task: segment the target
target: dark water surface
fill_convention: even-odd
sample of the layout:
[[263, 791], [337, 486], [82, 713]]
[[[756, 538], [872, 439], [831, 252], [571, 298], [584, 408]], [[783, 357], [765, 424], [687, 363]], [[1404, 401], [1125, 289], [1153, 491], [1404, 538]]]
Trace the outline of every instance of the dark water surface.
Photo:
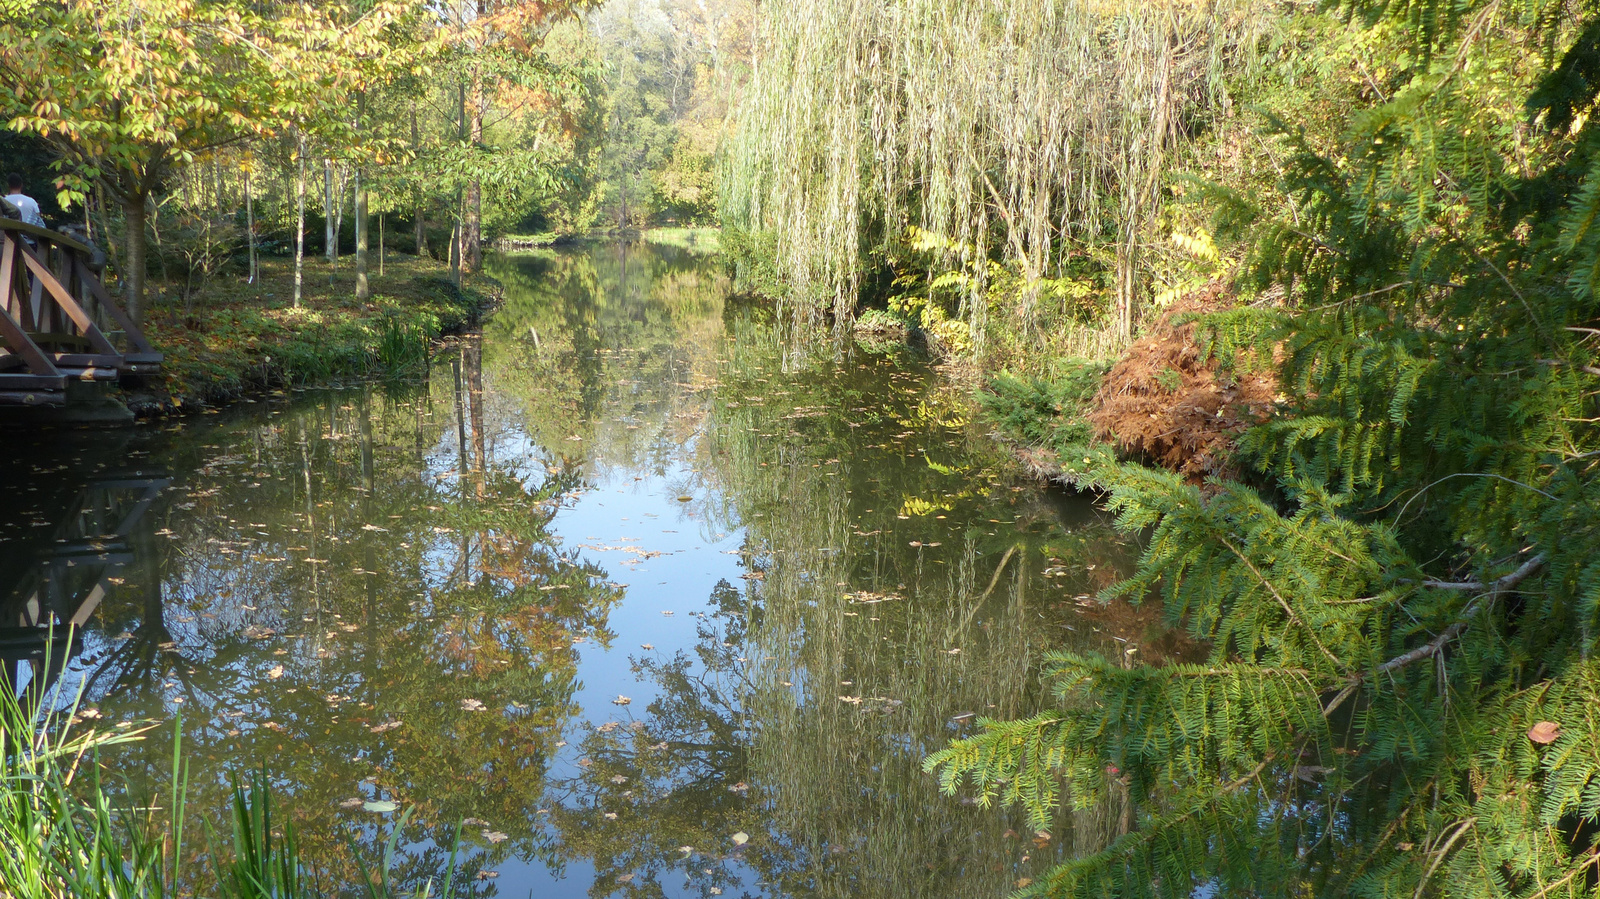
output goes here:
[[[1147, 635], [1144, 620], [1080, 605], [1129, 561], [1130, 550], [1090, 504], [1018, 480], [972, 420], [963, 395], [913, 354], [852, 349], [843, 359], [787, 357], [768, 312], [733, 300], [716, 260], [668, 248], [606, 246], [492, 260], [508, 299], [482, 331], [436, 358], [427, 384], [279, 394], [226, 412], [114, 433], [56, 433], [35, 446], [11, 446], [0, 495], [0, 609], [7, 625], [80, 619], [82, 640], [58, 676], [37, 665], [37, 631], [4, 630], [8, 676], [22, 688], [83, 689], [101, 724], [182, 716], [192, 815], [223, 810], [229, 778], [265, 764], [312, 863], [347, 878], [357, 854], [372, 862], [407, 810], [394, 876], [412, 887], [443, 873], [451, 827], [464, 818], [464, 876], [477, 896], [995, 897], [1069, 853], [1099, 846], [1115, 824], [1103, 809], [1066, 815], [1041, 837], [1019, 815], [940, 795], [921, 759], [986, 716], [1027, 715], [1042, 702], [1031, 676], [1048, 648], [1118, 649]], [[155, 796], [171, 776], [172, 727], [105, 758], [120, 789]], [[204, 851], [205, 826], [191, 825], [191, 850]]]

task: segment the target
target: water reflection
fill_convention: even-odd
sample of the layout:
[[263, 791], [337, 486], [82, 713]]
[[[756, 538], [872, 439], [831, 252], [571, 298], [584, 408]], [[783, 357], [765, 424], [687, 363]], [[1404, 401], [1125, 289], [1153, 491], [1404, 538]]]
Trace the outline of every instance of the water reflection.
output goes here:
[[[495, 259], [508, 302], [483, 329], [440, 358], [426, 385], [281, 395], [246, 409], [135, 433], [119, 454], [144, 453], [170, 476], [125, 540], [124, 568], [93, 610], [62, 684], [82, 685], [105, 722], [182, 716], [193, 809], [221, 809], [230, 772], [265, 763], [327, 884], [353, 873], [352, 852], [373, 857], [396, 818], [385, 803], [415, 810], [402, 840], [400, 882], [415, 885], [443, 870], [448, 832], [464, 820], [469, 888], [478, 895], [605, 896], [997, 896], [1065, 854], [1104, 844], [1122, 820], [1114, 806], [1065, 817], [1037, 835], [1016, 815], [941, 797], [919, 766], [925, 753], [987, 716], [1027, 714], [1041, 702], [1030, 676], [1041, 651], [1065, 646], [1118, 653], [1129, 640], [1160, 650], [1154, 623], [1135, 610], [1081, 607], [1131, 556], [1089, 505], [1018, 483], [968, 417], [960, 392], [914, 356], [894, 353], [787, 362], [769, 315], [732, 299], [716, 260], [642, 245]], [[170, 776], [171, 730], [106, 760], [125, 788], [146, 795]], [[30, 556], [53, 540], [39, 528], [0, 532], [5, 560]], [[87, 479], [91, 465], [59, 465], [54, 444], [28, 456], [34, 471]]]
[[27, 503], [24, 488], [13, 492], [3, 511], [14, 527], [25, 523], [30, 529], [45, 528], [45, 534], [0, 555], [0, 686], [23, 698], [30, 707], [47, 693], [66, 661], [81, 648], [81, 632], [105, 598], [123, 582], [122, 571], [136, 560], [135, 546], [148, 541], [149, 529], [140, 525], [169, 480], [136, 472], [118, 476], [99, 476], [88, 481], [70, 498], [50, 496]]

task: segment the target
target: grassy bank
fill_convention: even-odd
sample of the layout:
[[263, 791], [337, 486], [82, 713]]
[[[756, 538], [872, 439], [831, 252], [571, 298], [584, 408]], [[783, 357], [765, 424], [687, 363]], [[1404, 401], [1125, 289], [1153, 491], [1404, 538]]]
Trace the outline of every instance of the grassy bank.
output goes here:
[[262, 258], [259, 277], [254, 284], [231, 274], [218, 276], [186, 300], [176, 291], [154, 286], [145, 325], [150, 340], [166, 355], [162, 378], [124, 392], [124, 400], [139, 416], [178, 412], [234, 400], [254, 390], [382, 376], [400, 376], [423, 369], [431, 340], [469, 325], [492, 303], [492, 287], [471, 279], [458, 291], [446, 266], [434, 260], [396, 254], [386, 259], [381, 275], [374, 264], [369, 275], [370, 298], [356, 300], [352, 262], [342, 260], [330, 282], [328, 265], [323, 259], [307, 260], [302, 304], [293, 305], [293, 265], [289, 259]]

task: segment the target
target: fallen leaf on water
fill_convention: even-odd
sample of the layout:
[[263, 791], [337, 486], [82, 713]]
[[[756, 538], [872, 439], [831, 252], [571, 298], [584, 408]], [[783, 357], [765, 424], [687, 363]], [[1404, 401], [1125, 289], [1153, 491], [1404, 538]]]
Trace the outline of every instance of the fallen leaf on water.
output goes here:
[[280, 664], [275, 664], [268, 671], [269, 678], [274, 679], [280, 678], [284, 673], [284, 666]]
[[362, 804], [362, 808], [366, 811], [376, 813], [389, 813], [395, 811], [398, 807], [394, 801], [386, 800], [379, 800], [377, 801], [367, 801]]
[[616, 820], [618, 817], [617, 813], [611, 812], [604, 813], [604, 818], [608, 820]]
[[735, 845], [741, 846], [748, 842], [750, 838], [747, 833], [740, 831], [733, 834], [731, 838]]
[[485, 705], [479, 700], [470, 698], [461, 700], [460, 704], [461, 710], [472, 711], [479, 711], [485, 709]]
[[473, 817], [466, 818], [461, 822], [463, 826], [470, 826], [487, 827], [489, 823], [485, 820]]
[[682, 852], [686, 854], [692, 854], [694, 850], [692, 846], [686, 845], [678, 847], [678, 851]]
[[358, 797], [347, 799], [339, 803], [340, 808], [351, 809], [362, 806], [365, 801]]
[[634, 879], [634, 874], [630, 873], [616, 877], [619, 883], [627, 883]]
[[508, 835], [502, 832], [485, 830], [482, 834], [485, 839], [492, 844], [497, 844], [508, 839]]
[[1553, 742], [1561, 736], [1561, 730], [1559, 724], [1542, 720], [1529, 729], [1528, 738], [1536, 744], [1545, 745]]
[[631, 703], [631, 699], [625, 696], [620, 695], [612, 701], [614, 705], [625, 706]]
[[654, 648], [653, 644], [647, 643], [643, 643], [645, 644], [641, 644], [641, 648], [648, 650], [653, 650]]
[[1026, 887], [1032, 883], [1032, 878], [1023, 877], [1016, 880], [1016, 886], [1020, 889]]
[[693, 497], [688, 495], [681, 495], [676, 498], [680, 502], [688, 502], [692, 501]]

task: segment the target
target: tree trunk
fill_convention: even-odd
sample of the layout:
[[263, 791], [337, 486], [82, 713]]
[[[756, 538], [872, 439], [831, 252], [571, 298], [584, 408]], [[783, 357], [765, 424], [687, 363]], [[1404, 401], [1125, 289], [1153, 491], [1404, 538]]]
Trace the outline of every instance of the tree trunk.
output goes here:
[[354, 174], [355, 194], [354, 222], [355, 242], [356, 299], [365, 300], [369, 297], [368, 270], [368, 203], [367, 188], [361, 177], [361, 173], [358, 168]]
[[[463, 270], [470, 272], [477, 271], [480, 266], [482, 257], [482, 230], [481, 226], [482, 196], [480, 179], [474, 177], [468, 182], [463, 237]], [[470, 112], [469, 139], [473, 148], [477, 148], [483, 142], [483, 89], [481, 77], [474, 73]]]
[[258, 280], [259, 272], [256, 236], [254, 230], [252, 185], [249, 171], [247, 169], [244, 179], [244, 185], [247, 220], [248, 266], [248, 283], [254, 284]]
[[329, 286], [334, 286], [334, 265], [337, 260], [337, 235], [335, 231], [335, 219], [332, 160], [328, 157], [324, 157], [324, 176], [325, 258], [329, 265]]
[[[415, 209], [414, 223], [416, 254], [419, 258], [427, 257], [428, 253], [426, 243], [425, 220], [425, 196], [419, 192]], [[420, 142], [416, 103], [413, 101], [411, 108], [411, 124], [413, 148], [420, 156]]]
[[380, 211], [379, 220], [378, 264], [378, 273], [381, 278], [384, 274], [385, 256], [385, 215]]
[[461, 249], [461, 239], [462, 227], [458, 222], [452, 228], [449, 251], [449, 261], [451, 269], [452, 282], [458, 289], [462, 282]]
[[299, 142], [296, 194], [297, 222], [294, 273], [293, 306], [297, 309], [301, 305], [303, 290], [303, 279], [305, 236], [306, 164], [305, 166], [305, 145], [303, 135]]
[[146, 274], [146, 261], [147, 193], [138, 192], [126, 199], [123, 205], [125, 220], [125, 250], [126, 264], [121, 274], [125, 281], [127, 315], [136, 323], [142, 323]]

